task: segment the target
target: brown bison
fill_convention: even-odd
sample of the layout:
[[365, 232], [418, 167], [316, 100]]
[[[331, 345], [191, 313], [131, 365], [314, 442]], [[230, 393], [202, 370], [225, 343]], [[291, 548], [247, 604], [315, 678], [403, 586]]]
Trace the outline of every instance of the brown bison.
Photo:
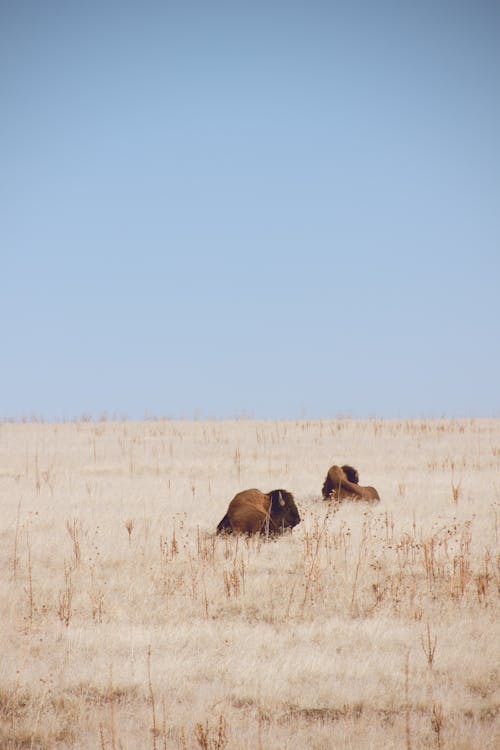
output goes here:
[[322, 490], [323, 499], [341, 501], [345, 499], [364, 500], [373, 503], [377, 502], [381, 499], [376, 489], [370, 486], [364, 487], [359, 485], [359, 476], [356, 469], [348, 465], [344, 465], [341, 467], [334, 465], [328, 471]]
[[226, 514], [217, 527], [217, 533], [236, 533], [274, 535], [283, 532], [285, 528], [292, 528], [300, 522], [300, 516], [291, 493], [281, 489], [274, 490], [266, 494], [257, 489], [249, 489], [236, 494], [230, 503]]

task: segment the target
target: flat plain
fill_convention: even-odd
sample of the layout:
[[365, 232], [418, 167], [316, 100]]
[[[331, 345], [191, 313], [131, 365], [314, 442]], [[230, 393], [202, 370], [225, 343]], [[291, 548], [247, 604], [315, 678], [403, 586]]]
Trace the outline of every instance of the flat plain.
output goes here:
[[[98, 421], [0, 423], [0, 747], [6, 749], [122, 749], [289, 750], [344, 748], [491, 750], [499, 747], [500, 606], [500, 419], [476, 419], [391, 421], [338, 419], [318, 421]], [[292, 532], [275, 539], [215, 536], [214, 531], [234, 493], [251, 486], [266, 491], [282, 487], [293, 493], [303, 521]], [[376, 506], [353, 501], [337, 505], [321, 500], [321, 487], [329, 465], [347, 463], [358, 468], [361, 484], [376, 486], [382, 500]]]

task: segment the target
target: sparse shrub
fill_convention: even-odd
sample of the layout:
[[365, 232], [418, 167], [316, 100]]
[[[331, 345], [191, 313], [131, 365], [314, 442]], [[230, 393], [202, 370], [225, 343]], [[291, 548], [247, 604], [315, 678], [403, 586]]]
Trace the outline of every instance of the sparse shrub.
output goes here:
[[223, 715], [220, 715], [217, 727], [210, 727], [207, 720], [204, 724], [200, 722], [196, 724], [195, 733], [195, 737], [199, 746], [203, 750], [224, 750], [228, 745], [226, 722]]
[[73, 597], [74, 593], [73, 584], [69, 567], [65, 563], [64, 572], [64, 586], [61, 592], [59, 593], [57, 611], [58, 616], [67, 628], [69, 626], [73, 613]]

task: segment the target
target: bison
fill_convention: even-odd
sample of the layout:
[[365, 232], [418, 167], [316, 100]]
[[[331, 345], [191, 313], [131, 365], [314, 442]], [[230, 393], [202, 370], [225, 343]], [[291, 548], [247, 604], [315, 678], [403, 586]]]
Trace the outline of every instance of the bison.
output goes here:
[[257, 489], [249, 489], [239, 493], [231, 500], [226, 514], [217, 527], [217, 533], [228, 533], [273, 535], [283, 532], [285, 528], [292, 528], [300, 522], [300, 516], [292, 494], [285, 490], [279, 489], [271, 491], [266, 494]]
[[344, 465], [341, 467], [334, 465], [329, 469], [322, 488], [323, 499], [341, 501], [345, 499], [363, 500], [373, 503], [377, 502], [381, 499], [376, 489], [370, 486], [364, 487], [359, 485], [359, 475], [356, 469], [348, 465]]

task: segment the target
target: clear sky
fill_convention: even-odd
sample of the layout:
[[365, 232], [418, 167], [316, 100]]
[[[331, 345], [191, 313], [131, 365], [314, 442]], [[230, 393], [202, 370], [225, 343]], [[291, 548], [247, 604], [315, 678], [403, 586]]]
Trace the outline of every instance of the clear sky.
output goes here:
[[39, 416], [49, 420], [102, 415], [125, 417], [333, 417], [339, 414], [366, 417], [500, 416], [500, 4], [494, 0], [448, 1], [261, 1], [96, 2], [1, 0], [0, 5], [0, 418]]

